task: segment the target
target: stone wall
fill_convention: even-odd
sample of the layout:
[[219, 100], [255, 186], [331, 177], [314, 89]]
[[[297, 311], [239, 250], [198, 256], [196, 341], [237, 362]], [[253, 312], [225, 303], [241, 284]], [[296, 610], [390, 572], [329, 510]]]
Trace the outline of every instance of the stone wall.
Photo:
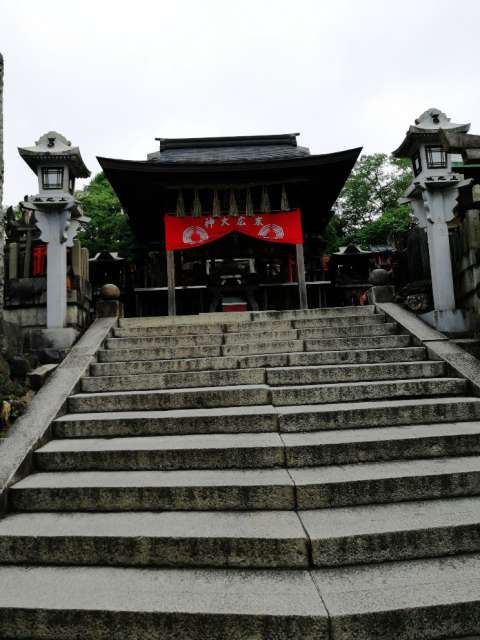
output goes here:
[[480, 334], [480, 210], [472, 209], [466, 212], [463, 223], [451, 231], [450, 236], [452, 263], [454, 274], [456, 302], [458, 308], [466, 310], [470, 317], [470, 327], [476, 334]]

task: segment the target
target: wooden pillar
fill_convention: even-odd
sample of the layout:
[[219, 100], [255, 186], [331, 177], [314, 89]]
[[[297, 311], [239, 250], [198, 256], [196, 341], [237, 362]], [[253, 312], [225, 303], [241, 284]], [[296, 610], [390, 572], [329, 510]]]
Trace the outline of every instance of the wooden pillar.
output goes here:
[[175, 267], [174, 250], [166, 250], [167, 268], [168, 297], [168, 316], [175, 316], [176, 314], [175, 284]]
[[305, 272], [304, 255], [304, 249], [303, 244], [296, 244], [296, 252], [297, 274], [298, 283], [299, 291], [299, 309], [308, 309], [307, 291], [306, 284]]

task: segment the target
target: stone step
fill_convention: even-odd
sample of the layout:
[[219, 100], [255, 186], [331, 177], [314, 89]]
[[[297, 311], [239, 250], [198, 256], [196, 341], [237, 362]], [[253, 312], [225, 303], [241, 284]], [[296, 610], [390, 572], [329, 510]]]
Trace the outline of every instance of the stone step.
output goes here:
[[127, 437], [103, 439], [65, 439], [53, 440], [35, 451], [34, 456], [36, 468], [46, 471], [103, 470], [163, 470], [268, 468], [285, 466], [285, 454], [284, 445], [279, 434], [274, 433], [244, 434], [185, 435], [173, 436]]
[[285, 446], [286, 463], [288, 467], [320, 466], [406, 459], [433, 458], [472, 455], [480, 455], [480, 422], [456, 422], [452, 423], [423, 424], [399, 426], [372, 427], [365, 429], [346, 429], [300, 433], [282, 433], [282, 440]]
[[253, 323], [236, 323], [221, 325], [186, 325], [121, 328], [113, 328], [113, 338], [157, 338], [161, 337], [172, 338], [192, 338], [209, 336], [213, 337], [223, 336], [227, 341], [232, 333], [247, 337], [252, 333], [261, 337], [273, 337], [279, 333], [278, 339], [281, 339], [281, 333], [286, 334], [285, 339], [297, 336], [297, 331], [310, 330], [325, 331], [334, 330], [338, 328], [347, 329], [357, 326], [374, 326], [385, 323], [385, 314], [374, 314], [376, 315], [343, 316], [301, 320], [259, 321]]
[[311, 640], [329, 640], [328, 617], [311, 576], [307, 570], [161, 569], [109, 567], [62, 567], [2, 566], [0, 570], [0, 638], [11, 640], [114, 640], [192, 640], [196, 639], [225, 640], [227, 629], [229, 640], [290, 640], [295, 637]]
[[423, 360], [427, 359], [426, 349], [422, 347], [406, 347], [394, 349], [372, 349], [368, 350], [309, 352], [277, 354], [264, 354], [248, 356], [225, 356], [206, 358], [199, 358], [168, 360], [152, 360], [140, 361], [95, 363], [91, 365], [90, 372], [93, 377], [104, 376], [167, 373], [208, 370], [277, 367], [339, 364], [370, 364], [380, 362], [403, 362]]
[[375, 427], [469, 421], [480, 419], [480, 397], [461, 397], [396, 399], [379, 401], [355, 402], [347, 405], [336, 403], [317, 406], [300, 406], [282, 407], [279, 411], [278, 416], [279, 428], [281, 432], [306, 432], [336, 429], [370, 428]]
[[407, 379], [341, 383], [314, 385], [275, 387], [271, 387], [271, 403], [275, 406], [319, 404], [336, 402], [340, 403], [399, 398], [457, 395], [467, 392], [467, 384], [465, 380], [460, 378], [445, 378]]
[[278, 420], [277, 411], [270, 405], [254, 405], [250, 406], [211, 408], [206, 409], [120, 412], [82, 413], [65, 415], [53, 421], [53, 430], [56, 438], [140, 436], [221, 433], [253, 433], [278, 431]]
[[335, 307], [331, 307], [297, 310], [275, 311], [265, 311], [252, 313], [252, 321], [254, 322], [265, 320], [282, 320], [289, 319], [294, 320], [311, 319], [351, 315], [357, 316], [360, 315], [368, 315], [375, 314], [376, 309], [374, 305], [366, 306]]
[[480, 397], [457, 397], [375, 401], [346, 404], [333, 404], [281, 407], [265, 406], [226, 407], [189, 410], [143, 411], [66, 414], [53, 422], [53, 433], [56, 438], [108, 437], [224, 433], [251, 433], [280, 431], [286, 433], [365, 428], [470, 421], [480, 420]]
[[282, 330], [284, 331], [267, 330], [259, 332], [252, 327], [248, 332], [237, 333], [173, 336], [145, 336], [122, 338], [115, 337], [106, 339], [106, 349], [134, 349], [158, 346], [176, 348], [184, 347], [259, 344], [284, 341], [289, 342], [306, 339], [310, 340], [315, 339], [375, 336], [383, 336], [397, 333], [397, 325], [393, 323], [370, 324], [336, 327]]
[[386, 319], [385, 313], [376, 313], [374, 314], [358, 315], [328, 316], [320, 318], [308, 319], [299, 319], [291, 321], [292, 327], [298, 329], [319, 328], [317, 329], [326, 328], [331, 326], [346, 327], [344, 326], [356, 325], [384, 323]]
[[171, 567], [305, 568], [309, 565], [307, 537], [296, 513], [291, 511], [214, 512], [175, 512], [153, 513], [138, 512], [120, 513], [48, 513], [10, 514], [0, 522], [0, 564], [32, 564]]
[[304, 340], [304, 351], [331, 351], [357, 349], [385, 349], [407, 347], [411, 345], [411, 337], [408, 335], [398, 335], [394, 335], [355, 337], [319, 339], [308, 339]]
[[100, 349], [97, 353], [98, 362], [122, 362], [144, 360], [142, 361], [165, 359], [194, 358], [199, 357], [217, 357], [222, 355], [222, 350], [221, 346], [199, 346], [195, 347], [177, 347], [173, 348], [165, 347], [154, 347], [147, 349]]
[[443, 500], [404, 502], [391, 504], [303, 511], [299, 514], [311, 543], [313, 564], [317, 566], [336, 566], [433, 557], [465, 553], [480, 553], [480, 497]]
[[230, 356], [238, 356], [276, 354], [286, 354], [307, 351], [319, 351], [364, 350], [402, 348], [411, 346], [411, 339], [409, 335], [393, 335], [301, 340], [275, 340], [264, 342], [249, 342], [236, 344], [215, 346], [204, 345], [185, 347], [160, 347], [121, 349], [100, 349], [97, 354], [99, 362], [114, 362], [167, 360]]
[[[114, 328], [113, 333], [114, 337], [122, 338], [140, 336], [161, 336], [204, 334], [248, 332], [251, 323], [245, 322], [233, 322], [222, 324], [186, 324], [147, 326], [134, 326]], [[255, 331], [280, 331], [293, 329], [318, 328], [337, 326], [348, 326], [354, 324], [375, 324], [385, 322], [385, 314], [378, 313], [376, 314], [328, 316], [311, 319], [289, 320], [258, 320], [254, 322]]]
[[322, 328], [314, 328], [298, 329], [298, 339], [311, 340], [317, 339], [334, 338], [363, 337], [383, 336], [397, 333], [399, 327], [394, 323], [388, 323], [387, 322], [372, 325], [368, 324]]
[[216, 387], [202, 387], [148, 391], [120, 391], [100, 393], [82, 393], [71, 396], [68, 400], [69, 411], [76, 413], [89, 412], [187, 409], [271, 404], [277, 406], [353, 402], [394, 398], [458, 395], [466, 392], [468, 386], [463, 378], [438, 378], [406, 379], [296, 386], [270, 387], [266, 385], [243, 385]]
[[209, 387], [155, 391], [120, 391], [108, 393], [100, 393], [78, 394], [71, 396], [68, 400], [69, 411], [77, 413], [87, 412], [153, 410], [188, 409], [214, 407], [223, 407], [271, 404], [271, 395], [270, 388], [266, 385], [236, 385], [238, 386]]
[[294, 484], [286, 469], [254, 469], [250, 470], [141, 471], [87, 471], [34, 473], [12, 486], [9, 491], [9, 506], [12, 511], [94, 511], [103, 512], [126, 511], [200, 511], [293, 510], [295, 506]]
[[443, 376], [445, 372], [445, 363], [437, 361], [425, 361], [423, 362], [410, 362], [404, 363], [400, 362], [389, 364], [382, 363], [374, 364], [336, 365], [305, 367], [272, 368], [265, 370], [266, 381], [270, 386], [291, 385], [305, 385], [327, 383], [402, 379], [413, 378], [431, 378]]
[[472, 554], [452, 557], [394, 562], [349, 567], [316, 569], [312, 574], [330, 616], [330, 638], [337, 640], [408, 640], [458, 638], [480, 632], [480, 554]]
[[111, 349], [126, 350], [142, 348], [162, 346], [162, 348], [182, 348], [189, 347], [193, 348], [206, 346], [209, 347], [220, 347], [223, 343], [223, 334], [207, 334], [203, 335], [178, 336], [139, 337], [121, 338], [108, 338], [105, 342], [106, 349]]
[[335, 507], [374, 504], [480, 495], [480, 456], [462, 457], [381, 462], [353, 464], [341, 466], [327, 466], [303, 468], [291, 468], [289, 472], [295, 484], [297, 509], [317, 509]]
[[267, 433], [116, 437], [106, 439], [90, 438], [53, 440], [36, 450], [34, 457], [36, 468], [43, 471], [106, 470], [173, 470], [247, 468], [298, 467], [332, 465], [407, 459], [432, 458], [480, 454], [480, 422], [469, 422], [362, 429], [290, 434]]
[[102, 392], [107, 391], [172, 389], [198, 387], [210, 387], [240, 385], [264, 384], [266, 379], [265, 369], [228, 369], [223, 370], [171, 373], [151, 373], [128, 375], [106, 376], [82, 378], [81, 385], [82, 392]]
[[354, 464], [339, 466], [328, 466], [282, 469], [159, 471], [87, 471], [35, 473], [14, 485], [9, 492], [10, 507], [16, 511], [74, 511], [185, 510], [314, 509], [480, 495], [480, 456]]
[[331, 307], [303, 310], [273, 311], [227, 313], [207, 313], [195, 315], [170, 317], [166, 316], [149, 317], [121, 318], [119, 324], [121, 328], [140, 327], [163, 327], [183, 325], [217, 325], [222, 326], [226, 324], [237, 323], [262, 322], [284, 320], [321, 319], [328, 317], [371, 315], [375, 314], [375, 306], [364, 306], [342, 307]]
[[267, 383], [271, 386], [371, 380], [382, 380], [398, 378], [414, 378], [443, 376], [445, 369], [444, 363], [437, 361], [363, 365], [345, 365], [260, 369], [235, 369], [172, 373], [151, 373], [128, 375], [124, 372], [120, 375], [112, 376], [84, 377], [81, 382], [82, 392], [89, 393], [112, 391], [169, 389], [257, 384]]

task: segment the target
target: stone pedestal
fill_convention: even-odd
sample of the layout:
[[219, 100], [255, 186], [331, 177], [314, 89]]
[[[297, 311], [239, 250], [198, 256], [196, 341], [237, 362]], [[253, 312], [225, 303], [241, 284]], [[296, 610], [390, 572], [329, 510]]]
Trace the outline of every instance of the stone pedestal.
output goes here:
[[377, 286], [373, 286], [369, 289], [368, 294], [368, 299], [370, 304], [382, 303], [391, 302], [394, 300], [395, 290], [394, 286], [390, 285], [381, 285]]

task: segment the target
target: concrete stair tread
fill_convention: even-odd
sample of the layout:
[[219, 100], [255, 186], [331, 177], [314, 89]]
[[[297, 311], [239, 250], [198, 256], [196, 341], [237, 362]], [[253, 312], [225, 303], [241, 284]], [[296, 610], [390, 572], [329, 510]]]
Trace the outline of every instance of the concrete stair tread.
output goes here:
[[[425, 347], [402, 347], [391, 349], [352, 350], [352, 352], [336, 351], [284, 353], [237, 356], [225, 356], [194, 358], [148, 360], [102, 363], [93, 363], [90, 375], [94, 377], [124, 374], [132, 375], [146, 373], [172, 373], [192, 371], [208, 371], [263, 367], [322, 366], [336, 363], [343, 364], [370, 364], [378, 361], [387, 363], [402, 362], [412, 362], [425, 360], [426, 352]], [[356, 363], [355, 358], [363, 360]], [[369, 362], [370, 357], [374, 362]]]
[[186, 388], [237, 385], [248, 385], [265, 383], [265, 368], [246, 369], [209, 370], [188, 372], [128, 374], [113, 376], [87, 376], [82, 379], [82, 392], [101, 392], [105, 390], [144, 390]]
[[367, 640], [374, 637], [378, 640], [389, 640], [393, 638], [443, 638], [455, 632], [457, 636], [480, 631], [480, 620], [478, 614], [480, 598], [480, 554], [462, 555], [461, 556], [357, 566], [316, 570], [312, 573], [331, 618], [331, 632], [336, 639], [345, 640], [352, 638]]
[[343, 403], [326, 403], [321, 405], [311, 404], [276, 407], [280, 414], [287, 416], [309, 412], [316, 414], [321, 414], [333, 412], [340, 410], [343, 411], [349, 410], [354, 412], [367, 409], [396, 408], [400, 408], [410, 406], [427, 405], [444, 405], [452, 403], [462, 404], [468, 402], [480, 403], [480, 397], [472, 396], [452, 396], [454, 397], [426, 398], [416, 398], [360, 401], [348, 403], [348, 407]]
[[394, 397], [406, 397], [411, 396], [418, 397], [427, 396], [456, 395], [466, 392], [466, 382], [463, 378], [445, 377], [414, 377], [385, 380], [355, 381], [304, 385], [274, 386], [269, 387], [271, 391], [272, 404], [282, 406], [303, 404], [307, 402], [320, 404], [329, 402], [330, 398], [337, 398], [338, 402], [349, 403], [370, 399], [378, 399]]
[[289, 470], [294, 482], [297, 487], [312, 484], [324, 485], [342, 483], [350, 483], [398, 478], [438, 476], [450, 474], [480, 473], [480, 456], [462, 456], [460, 457], [447, 457], [436, 459], [425, 459], [351, 464], [304, 468], [293, 468]]
[[461, 423], [447, 423], [376, 427], [358, 429], [324, 430], [316, 432], [284, 433], [271, 433], [194, 434], [120, 437], [100, 438], [73, 438], [52, 440], [36, 450], [36, 454], [60, 452], [141, 451], [210, 450], [284, 447], [288, 448], [321, 446], [357, 443], [374, 443], [378, 441], [392, 442], [396, 440], [421, 439], [435, 439], [443, 436], [480, 435], [480, 422], [463, 422]]
[[428, 529], [477, 525], [480, 532], [480, 497], [469, 497], [442, 500], [442, 499], [385, 504], [299, 511], [300, 517], [309, 537], [316, 540], [389, 533], [397, 533], [413, 531], [420, 529]]
[[205, 346], [216, 346], [238, 344], [262, 344], [266, 342], [283, 342], [307, 339], [315, 339], [325, 337], [329, 338], [383, 336], [394, 334], [398, 326], [394, 323], [378, 323], [342, 326], [301, 328], [276, 331], [272, 329], [260, 331], [255, 331], [255, 327], [250, 327], [248, 331], [239, 332], [174, 335], [154, 335], [107, 338], [107, 349], [127, 349], [150, 345], [155, 346], [159, 345], [172, 347]]
[[138, 396], [156, 394], [170, 395], [178, 393], [200, 393], [212, 391], [223, 391], [227, 392], [235, 390], [264, 389], [269, 389], [268, 385], [260, 385], [256, 384], [248, 385], [244, 384], [242, 385], [209, 386], [207, 387], [192, 387], [169, 389], [147, 390], [120, 390], [111, 392], [79, 393], [70, 396], [71, 399], [88, 398], [95, 398], [93, 397], [105, 398], [115, 396], [123, 396], [134, 395]]
[[[226, 322], [222, 324], [184, 324], [113, 328], [114, 337], [123, 337], [173, 335], [197, 335], [201, 333], [215, 334], [226, 333], [246, 333], [251, 323], [247, 322]], [[341, 324], [345, 326], [353, 324], [376, 324], [386, 322], [385, 314], [377, 313], [375, 314], [357, 314], [319, 317], [312, 319], [284, 320], [256, 320], [254, 326], [256, 331], [269, 330], [278, 331], [294, 329], [323, 327]]]
[[[0, 580], [3, 587], [0, 592], [0, 609], [39, 609], [45, 614], [72, 611], [78, 616], [83, 613], [87, 618], [96, 611], [153, 613], [188, 614], [191, 618], [190, 624], [208, 627], [209, 621], [205, 619], [205, 613], [214, 618], [210, 623], [213, 628], [220, 623], [214, 616], [290, 616], [297, 619], [305, 617], [313, 627], [309, 639], [328, 637], [314, 634], [320, 631], [312, 618], [319, 618], [326, 632], [326, 613], [310, 575], [303, 571], [252, 571], [167, 569], [106, 568], [98, 567], [20, 567], [0, 566]], [[158, 619], [159, 628], [155, 635], [147, 635], [144, 630], [139, 638], [178, 638], [177, 632], [168, 632], [171, 620]], [[133, 636], [119, 632], [122, 639]], [[241, 638], [232, 628], [232, 637]], [[288, 635], [278, 636], [287, 640]]]
[[36, 454], [59, 452], [120, 451], [148, 451], [157, 450], [161, 451], [188, 450], [207, 450], [240, 448], [244, 449], [255, 448], [283, 448], [283, 444], [279, 434], [273, 433], [261, 433], [249, 434], [220, 434], [186, 435], [173, 436], [173, 435], [141, 437], [110, 438], [96, 439], [91, 438], [75, 439], [61, 439], [53, 440], [36, 450]]
[[[250, 385], [244, 384], [242, 385], [208, 386], [209, 387], [192, 387], [169, 389], [145, 390], [122, 390], [110, 392], [82, 393], [77, 393], [69, 397], [74, 399], [81, 398], [105, 397], [133, 395], [169, 394], [168, 395], [179, 393], [193, 393], [213, 391], [222, 391], [227, 392], [235, 390], [247, 389], [270, 389], [269, 385], [265, 384], [254, 384]], [[375, 380], [373, 381], [360, 381], [306, 385], [299, 385], [277, 386], [273, 389], [277, 392], [284, 390], [292, 391], [296, 389], [300, 390], [305, 389], [343, 387], [365, 387], [378, 386], [391, 381], [385, 380]], [[396, 384], [433, 381], [450, 382], [465, 382], [464, 378], [443, 376], [432, 378], [418, 378], [396, 379], [391, 384]]]
[[315, 432], [285, 433], [280, 434], [286, 447], [304, 447], [359, 443], [373, 443], [380, 440], [389, 441], [428, 438], [434, 439], [441, 436], [480, 435], [480, 422], [440, 423], [377, 427], [355, 429], [325, 430]]
[[27, 489], [56, 488], [109, 487], [183, 487], [250, 486], [293, 486], [292, 479], [285, 469], [251, 469], [243, 470], [145, 471], [85, 471], [63, 472], [48, 472], [34, 473], [14, 484], [11, 489], [12, 492]]
[[171, 318], [163, 316], [135, 318], [121, 318], [119, 322], [120, 327], [167, 326], [177, 325], [214, 324], [223, 324], [236, 323], [240, 321], [249, 322], [280, 319], [290, 319], [294, 320], [303, 318], [340, 316], [349, 315], [365, 315], [374, 314], [376, 310], [374, 305], [367, 305], [363, 306], [337, 307], [320, 308], [305, 310], [276, 311], [225, 313], [207, 313], [194, 316], [178, 316]]
[[234, 406], [232, 407], [215, 407], [209, 408], [187, 409], [136, 411], [115, 412], [117, 411], [97, 413], [97, 412], [68, 413], [55, 419], [54, 423], [69, 422], [73, 420], [78, 421], [91, 421], [116, 420], [120, 418], [125, 419], [138, 420], [146, 418], [193, 418], [194, 416], [217, 417], [231, 415], [235, 416], [250, 415], [270, 415], [278, 413], [278, 408], [268, 405], [248, 405], [243, 407]]
[[11, 513], [0, 521], [0, 537], [34, 537], [38, 536], [53, 537], [68, 536], [137, 538], [142, 536], [161, 538], [237, 538], [242, 539], [259, 538], [306, 539], [306, 534], [296, 513], [292, 511], [210, 512], [165, 512], [161, 513], [132, 511], [125, 513], [96, 513], [74, 512], [66, 513], [48, 512], [27, 514]]
[[445, 369], [443, 362], [426, 360], [388, 363], [327, 365], [257, 368], [221, 369], [185, 372], [157, 373], [122, 373], [117, 375], [101, 376], [87, 376], [82, 379], [82, 392], [100, 392], [109, 388], [122, 390], [122, 387], [131, 391], [137, 389], [157, 389], [168, 388], [195, 387], [216, 385], [221, 386], [235, 384], [259, 384], [266, 383], [278, 386], [283, 379], [289, 380], [298, 377], [298, 382], [302, 382], [302, 374], [313, 376], [322, 374], [329, 375], [333, 378], [337, 375], [353, 378], [360, 376], [362, 380], [368, 380], [370, 375], [377, 379], [382, 374], [389, 378], [410, 374], [414, 376], [416, 372], [419, 377], [437, 375], [442, 375]]

